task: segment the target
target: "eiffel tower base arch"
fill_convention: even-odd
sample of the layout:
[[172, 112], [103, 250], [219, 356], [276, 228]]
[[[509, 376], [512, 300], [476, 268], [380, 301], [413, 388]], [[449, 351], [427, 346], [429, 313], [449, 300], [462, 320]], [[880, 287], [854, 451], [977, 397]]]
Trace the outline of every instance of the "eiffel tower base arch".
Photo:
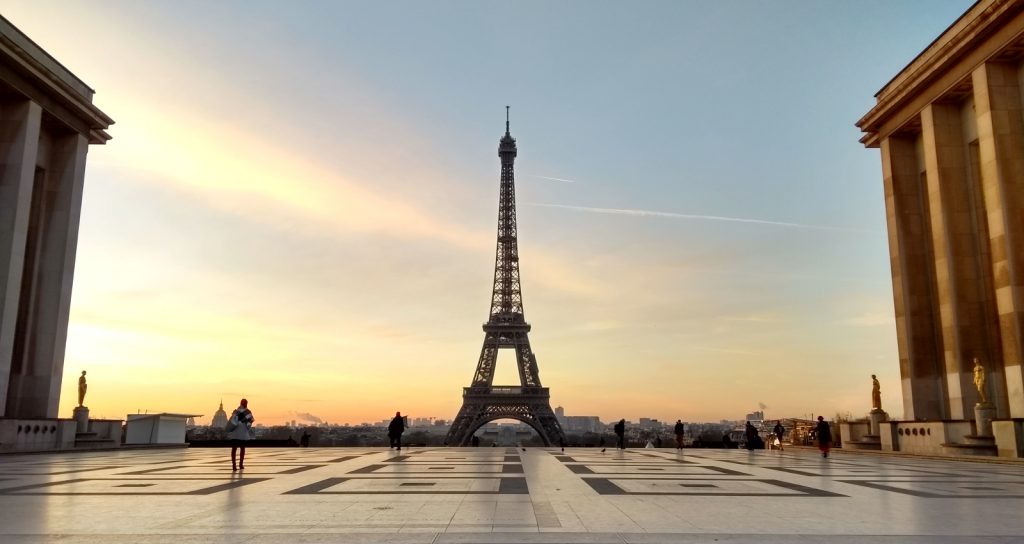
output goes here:
[[500, 419], [514, 419], [530, 425], [538, 434], [546, 446], [550, 447], [558, 444], [565, 439], [562, 430], [550, 405], [550, 398], [548, 388], [542, 387], [464, 387], [464, 402], [447, 435], [446, 444], [450, 446], [469, 446], [473, 435], [480, 427], [492, 421]]

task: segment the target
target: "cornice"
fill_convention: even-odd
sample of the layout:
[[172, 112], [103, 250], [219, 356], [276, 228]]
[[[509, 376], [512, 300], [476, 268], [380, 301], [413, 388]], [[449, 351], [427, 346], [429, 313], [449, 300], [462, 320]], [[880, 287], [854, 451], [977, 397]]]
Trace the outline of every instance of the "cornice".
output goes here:
[[[978, 65], [996, 54], [1024, 33], [1024, 25], [1012, 32], [1007, 32], [1005, 26], [1024, 11], [1024, 0], [979, 0], [879, 91], [876, 95], [876, 105], [855, 124], [866, 134], [860, 140], [866, 147], [877, 147], [880, 140], [919, 113], [920, 108], [907, 109], [925, 92], [929, 102], [938, 98], [971, 72]], [[989, 43], [994, 34], [999, 36], [1001, 43]], [[981, 44], [986, 44], [991, 51], [981, 51]], [[983, 58], [976, 58], [979, 51], [986, 53]]]
[[[91, 143], [98, 144], [106, 143], [111, 137], [104, 131], [115, 122], [92, 103], [93, 91], [4, 19], [0, 21], [0, 64], [4, 69], [6, 83], [30, 99], [40, 102], [46, 111], [75, 130], [86, 135]], [[51, 108], [46, 107], [51, 102], [59, 107]], [[29, 52], [26, 47], [36, 49]]]

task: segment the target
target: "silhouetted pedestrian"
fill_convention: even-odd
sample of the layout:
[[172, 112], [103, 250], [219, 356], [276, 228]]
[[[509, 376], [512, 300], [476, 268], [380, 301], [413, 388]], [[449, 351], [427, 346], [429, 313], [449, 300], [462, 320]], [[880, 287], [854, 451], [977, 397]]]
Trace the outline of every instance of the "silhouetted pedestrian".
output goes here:
[[565, 437], [559, 436], [559, 441], [561, 452], [565, 453], [564, 452], [566, 444], [564, 438]]
[[625, 449], [625, 440], [624, 436], [625, 432], [625, 420], [620, 418], [620, 421], [614, 425], [613, 430], [617, 437], [617, 449]]
[[722, 443], [724, 448], [729, 449], [734, 449], [734, 444], [729, 434], [725, 433], [722, 438]]
[[[254, 417], [252, 413], [247, 407], [247, 399], [242, 398], [240, 402], [240, 406], [233, 411], [227, 425], [228, 434], [228, 438], [231, 444], [231, 449], [232, 471], [244, 469], [245, 448], [244, 444], [253, 439], [251, 427], [254, 421]], [[236, 452], [238, 455], [236, 464]]]
[[661, 448], [662, 446], [662, 438], [658, 435], [655, 440], [655, 447], [657, 448]]
[[307, 430], [305, 430], [300, 438], [300, 445], [303, 447], [309, 447], [311, 435], [309, 434]]
[[405, 429], [405, 423], [404, 419], [399, 412], [396, 412], [396, 416], [393, 418], [388, 427], [388, 434], [391, 448], [397, 448], [397, 451], [401, 451], [401, 437]]
[[676, 446], [678, 450], [682, 450], [683, 446], [685, 428], [681, 420], [677, 420], [677, 421], [674, 427], [674, 432], [676, 439]]
[[828, 422], [824, 421], [823, 415], [817, 417], [818, 422], [815, 429], [815, 432], [818, 443], [819, 449], [822, 453], [822, 458], [827, 458], [829, 453], [832, 441], [830, 426]]
[[479, 447], [480, 443], [480, 439], [477, 435], [473, 435], [471, 439], [471, 443], [472, 447]]
[[775, 436], [775, 444], [779, 449], [784, 451], [784, 448], [782, 446], [782, 440], [785, 430], [780, 421], [777, 421], [773, 429], [773, 432]]
[[757, 429], [748, 420], [745, 425], [746, 448], [750, 451], [758, 448], [760, 439]]

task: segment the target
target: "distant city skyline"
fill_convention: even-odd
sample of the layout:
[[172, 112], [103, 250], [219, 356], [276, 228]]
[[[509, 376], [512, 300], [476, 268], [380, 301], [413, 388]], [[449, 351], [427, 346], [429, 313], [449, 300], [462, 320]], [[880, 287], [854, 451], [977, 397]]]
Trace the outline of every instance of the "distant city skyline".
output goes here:
[[[3, 2], [3, 15], [97, 91], [94, 103], [117, 120], [109, 144], [89, 151], [60, 414], [70, 416], [78, 373], [87, 369], [92, 417], [120, 418], [140, 410], [204, 414], [208, 422], [220, 397], [228, 410], [247, 397], [259, 424], [278, 424], [306, 415], [334, 423], [377, 421], [396, 412], [454, 418], [479, 354], [493, 271], [499, 164], [496, 149], [508, 103], [520, 153], [515, 166], [525, 315], [551, 402], [607, 421], [653, 417], [665, 421], [717, 421], [764, 409], [766, 417], [845, 413], [862, 416], [870, 409], [871, 373], [881, 380], [884, 409], [897, 418], [902, 410], [878, 150], [863, 150], [854, 122], [873, 104], [872, 95], [973, 3], [967, 0], [761, 3], [651, 2], [639, 4], [458, 4], [307, 2], [298, 7], [271, 2]], [[498, 359], [498, 382], [511, 383], [514, 364]]]

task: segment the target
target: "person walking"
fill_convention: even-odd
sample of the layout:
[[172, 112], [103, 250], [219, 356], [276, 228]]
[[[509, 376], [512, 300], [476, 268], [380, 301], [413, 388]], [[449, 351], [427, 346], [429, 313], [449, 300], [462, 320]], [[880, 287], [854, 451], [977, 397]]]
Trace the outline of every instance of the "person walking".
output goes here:
[[775, 445], [779, 448], [780, 452], [785, 450], [782, 446], [782, 440], [785, 430], [780, 421], [777, 421], [773, 429], [773, 433], [775, 436]]
[[620, 418], [620, 421], [614, 425], [613, 430], [617, 437], [617, 448], [625, 450], [625, 441], [624, 437], [625, 431], [625, 420]]
[[388, 427], [388, 434], [391, 448], [395, 448], [397, 445], [397, 451], [401, 452], [401, 436], [404, 432], [405, 428], [405, 423], [404, 419], [398, 411], [390, 423]]
[[234, 410], [228, 422], [228, 438], [231, 444], [231, 451], [232, 471], [244, 470], [245, 447], [245, 443], [253, 439], [253, 434], [251, 428], [254, 421], [254, 416], [247, 406], [248, 402], [245, 398], [241, 399], [239, 407]]
[[677, 421], [674, 427], [674, 431], [676, 439], [676, 444], [677, 450], [683, 450], [683, 445], [685, 428], [681, 420], [677, 420]]
[[823, 416], [818, 416], [818, 422], [815, 429], [815, 432], [819, 448], [822, 453], [822, 458], [827, 458], [830, 450], [832, 440], [830, 426], [825, 420]]
[[752, 425], [750, 421], [747, 421], [745, 425], [746, 448], [749, 451], [753, 451], [754, 449], [758, 449], [758, 445], [760, 438], [757, 429]]

